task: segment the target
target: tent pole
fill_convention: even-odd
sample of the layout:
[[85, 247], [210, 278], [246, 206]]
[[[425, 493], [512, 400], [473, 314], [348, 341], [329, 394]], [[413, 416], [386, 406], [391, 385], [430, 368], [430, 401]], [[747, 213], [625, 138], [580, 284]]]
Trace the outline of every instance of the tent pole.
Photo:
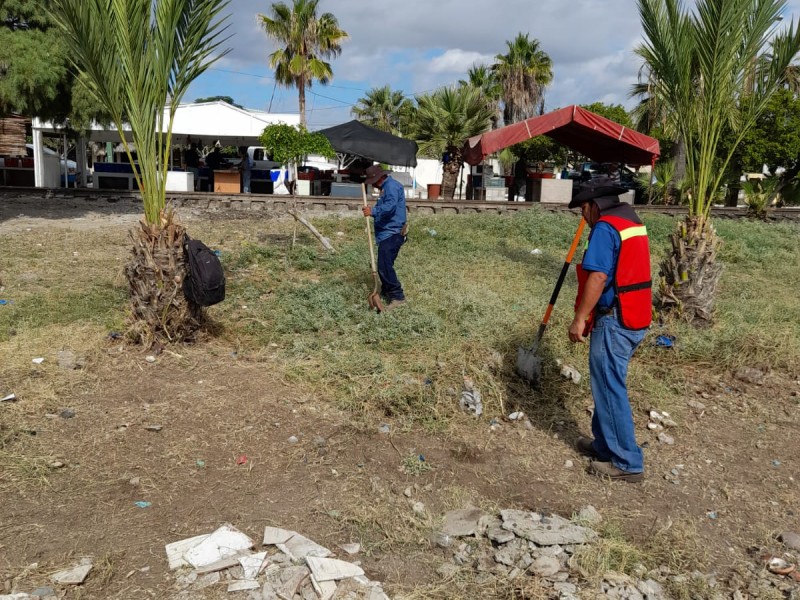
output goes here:
[[66, 134], [63, 134], [63, 138], [64, 152], [63, 154], [64, 158], [63, 168], [64, 176], [64, 187], [69, 188], [68, 174], [67, 145], [67, 138]]
[[463, 178], [463, 174], [464, 164], [462, 160], [459, 172], [459, 201], [462, 200]]

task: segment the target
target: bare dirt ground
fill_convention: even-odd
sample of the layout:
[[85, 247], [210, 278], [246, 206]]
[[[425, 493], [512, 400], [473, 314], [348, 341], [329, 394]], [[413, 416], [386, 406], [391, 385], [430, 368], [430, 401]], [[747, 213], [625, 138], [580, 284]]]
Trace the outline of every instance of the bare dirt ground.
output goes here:
[[[6, 356], [20, 356], [27, 367], [0, 367], [0, 393], [17, 392], [19, 401], [0, 404], [0, 592], [48, 584], [48, 576], [82, 556], [94, 557], [95, 568], [85, 585], [67, 590], [65, 598], [172, 598], [177, 591], [164, 554], [164, 544], [209, 531], [228, 521], [258, 540], [266, 524], [293, 529], [331, 548], [345, 542], [361, 542], [363, 566], [371, 579], [383, 581], [390, 596], [447, 597], [435, 569], [449, 558], [427, 540], [445, 511], [471, 504], [487, 508], [532, 508], [569, 516], [588, 503], [595, 506], [614, 530], [642, 551], [643, 560], [690, 572], [697, 568], [718, 574], [722, 582], [736, 566], [752, 561], [751, 547], [769, 546], [778, 531], [800, 529], [799, 381], [789, 374], [769, 373], [761, 385], [736, 380], [732, 373], [705, 369], [662, 375], [676, 378], [674, 445], [659, 444], [647, 428], [647, 390], [632, 389], [640, 442], [646, 442], [647, 481], [640, 485], [604, 482], [589, 476], [571, 445], [579, 431], [588, 431], [589, 414], [574, 420], [565, 409], [554, 418], [537, 419], [538, 411], [559, 411], [551, 405], [525, 407], [534, 427], [508, 422], [491, 432], [487, 423], [458, 414], [445, 434], [388, 420], [390, 434], [379, 433], [379, 420], [340, 411], [324, 396], [285, 380], [280, 347], [268, 348], [259, 356], [239, 356], [232, 347], [218, 341], [167, 350], [149, 363], [144, 352], [109, 339], [95, 326], [87, 326], [84, 339], [54, 339], [50, 349], [26, 347], [26, 340], [15, 336], [0, 346]], [[0, 210], [0, 237], [59, 230], [113, 233], [121, 242], [106, 251], [125, 256], [124, 232], [138, 217], [138, 213], [120, 213], [112, 208], [20, 210], [12, 205]], [[57, 365], [57, 351], [69, 347], [87, 359], [84, 368], [66, 371]], [[414, 469], [407, 458], [421, 454], [430, 470]], [[425, 503], [423, 515], [411, 511], [413, 502]], [[705, 410], [690, 408], [688, 401], [703, 402]], [[33, 355], [45, 358], [41, 366], [29, 363]], [[75, 412], [71, 419], [60, 416], [67, 407]], [[135, 501], [152, 502], [148, 508], [137, 508]]]

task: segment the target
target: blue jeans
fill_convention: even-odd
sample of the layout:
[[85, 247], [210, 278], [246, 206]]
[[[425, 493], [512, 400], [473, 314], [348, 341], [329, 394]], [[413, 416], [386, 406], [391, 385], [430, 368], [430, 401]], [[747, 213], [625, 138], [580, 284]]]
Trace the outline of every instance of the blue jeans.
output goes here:
[[394, 263], [398, 255], [399, 251], [405, 240], [404, 236], [398, 234], [394, 234], [378, 243], [378, 254], [377, 267], [382, 286], [381, 295], [390, 300], [403, 300], [405, 299], [402, 287], [394, 268]]
[[636, 442], [633, 417], [628, 397], [626, 382], [629, 361], [646, 334], [646, 330], [633, 331], [623, 328], [615, 312], [597, 318], [591, 333], [589, 362], [591, 386], [595, 407], [592, 422], [592, 431], [594, 438], [594, 448], [602, 459], [611, 461], [617, 468], [634, 473], [644, 472], [643, 452]]

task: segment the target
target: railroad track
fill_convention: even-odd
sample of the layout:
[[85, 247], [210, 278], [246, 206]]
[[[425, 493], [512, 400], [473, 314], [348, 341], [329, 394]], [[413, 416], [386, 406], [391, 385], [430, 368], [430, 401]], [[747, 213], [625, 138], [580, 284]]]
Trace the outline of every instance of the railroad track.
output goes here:
[[[127, 205], [141, 203], [138, 193], [114, 190], [70, 189], [0, 188], [0, 202], [22, 206], [32, 203], [41, 207], [45, 205], [71, 203], [77, 207], [85, 202], [94, 204], [109, 203]], [[168, 202], [177, 207], [184, 207], [205, 210], [234, 210], [282, 212], [290, 207], [292, 199], [287, 196], [200, 193], [171, 193], [167, 194]], [[535, 207], [552, 212], [565, 212], [570, 210], [563, 204], [523, 202], [507, 202], [424, 200], [408, 200], [407, 205], [413, 214], [503, 214], [521, 212]], [[361, 199], [320, 196], [299, 196], [296, 200], [298, 210], [320, 212], [348, 212], [361, 213]], [[686, 206], [636, 205], [636, 210], [641, 213], [654, 213], [676, 217], [686, 214]], [[776, 221], [785, 220], [800, 221], [800, 207], [788, 207], [769, 210], [768, 219]], [[714, 218], [748, 218], [747, 208], [714, 207], [711, 212]]]

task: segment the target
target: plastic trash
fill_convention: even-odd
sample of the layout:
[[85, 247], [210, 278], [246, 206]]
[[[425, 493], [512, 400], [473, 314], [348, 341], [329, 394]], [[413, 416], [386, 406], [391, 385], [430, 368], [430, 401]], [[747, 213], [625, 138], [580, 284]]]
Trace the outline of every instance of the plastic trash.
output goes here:
[[8, 301], [4, 299], [0, 299], [0, 306], [9, 304], [9, 301]]
[[196, 466], [200, 468], [204, 468], [206, 464], [205, 461], [198, 459], [196, 462]]
[[146, 501], [138, 501], [134, 502], [135, 505], [136, 506], [143, 509], [152, 506], [152, 502]]
[[538, 248], [536, 248], [532, 250], [531, 249], [530, 254], [537, 256], [542, 254], [542, 250]]
[[248, 459], [246, 455], [240, 455], [236, 460], [236, 465], [242, 465], [246, 464]]
[[666, 348], [670, 348], [674, 347], [675, 336], [669, 335], [661, 335], [656, 338], [655, 345], [658, 347]]
[[45, 359], [41, 357], [37, 357], [32, 359], [32, 363], [35, 364], [39, 365], [43, 363]]
[[9, 402], [16, 401], [17, 399], [16, 395], [13, 393], [11, 393], [2, 398], [0, 398], [0, 402], [4, 402], [9, 401]]

